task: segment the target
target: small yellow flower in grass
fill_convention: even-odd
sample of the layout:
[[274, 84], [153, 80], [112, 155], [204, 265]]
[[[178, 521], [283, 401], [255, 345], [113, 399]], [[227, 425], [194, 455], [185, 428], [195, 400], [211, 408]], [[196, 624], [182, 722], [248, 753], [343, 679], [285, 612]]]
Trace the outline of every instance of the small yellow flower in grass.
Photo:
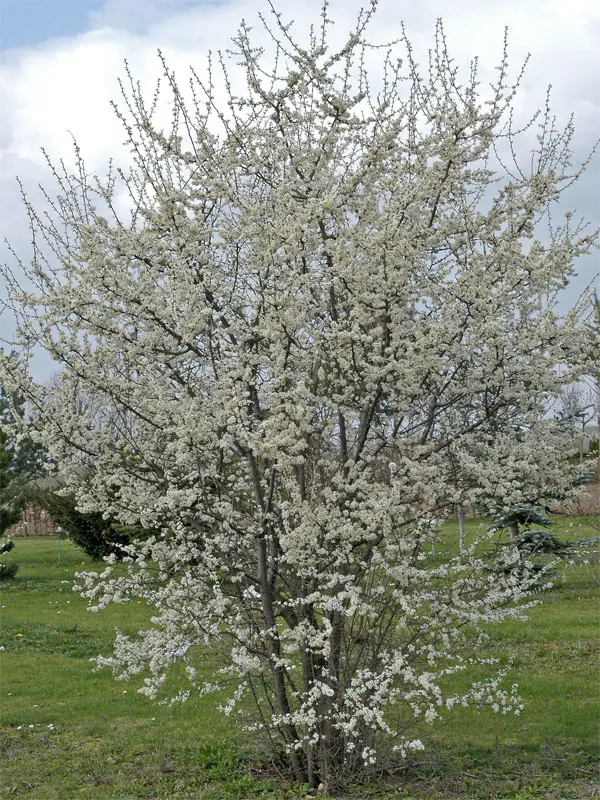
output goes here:
[[22, 638], [23, 636], [23, 634], [22, 633], [18, 633], [17, 636], [18, 638]]

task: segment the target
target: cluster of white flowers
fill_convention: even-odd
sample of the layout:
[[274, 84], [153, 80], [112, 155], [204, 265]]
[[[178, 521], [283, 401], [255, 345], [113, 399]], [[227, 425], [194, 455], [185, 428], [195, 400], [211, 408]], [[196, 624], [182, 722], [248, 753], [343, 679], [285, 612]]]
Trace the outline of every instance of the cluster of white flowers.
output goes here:
[[[132, 82], [123, 119], [135, 159], [133, 168], [92, 182], [82, 162], [76, 174], [56, 171], [61, 193], [50, 218], [29, 206], [35, 250], [28, 292], [10, 283], [24, 352], [3, 364], [2, 382], [27, 397], [33, 434], [47, 446], [64, 489], [77, 495], [79, 507], [150, 528], [156, 534], [127, 548], [124, 564], [80, 576], [78, 586], [95, 609], [140, 598], [155, 608], [151, 627], [134, 638], [118, 634], [113, 657], [96, 659], [123, 679], [143, 673], [145, 694], [158, 696], [174, 659], [192, 659], [195, 648], [215, 647], [226, 660], [221, 679], [235, 677], [239, 688], [222, 708], [229, 714], [244, 693], [256, 702], [259, 726], [287, 750], [296, 776], [313, 784], [376, 759], [378, 735], [390, 736], [401, 755], [423, 746], [406, 732], [416, 719], [432, 722], [454, 705], [484, 704], [504, 712], [521, 708], [516, 693], [501, 689], [503, 672], [456, 695], [444, 689], [446, 677], [470, 666], [480, 631], [507, 618], [519, 618], [539, 584], [514, 547], [492, 571], [482, 542], [443, 562], [430, 554], [440, 520], [458, 504], [492, 503], [507, 508], [540, 495], [566, 497], [574, 485], [561, 430], [544, 415], [548, 398], [562, 383], [553, 365], [569, 362], [572, 380], [585, 366], [590, 339], [576, 312], [558, 320], [552, 299], [571, 274], [573, 260], [595, 242], [572, 218], [554, 226], [549, 244], [535, 238], [536, 224], [578, 172], [570, 167], [571, 125], [560, 131], [548, 116], [537, 119], [539, 147], [529, 166], [504, 169], [497, 156], [516, 139], [510, 125], [511, 86], [505, 53], [491, 97], [480, 99], [476, 69], [461, 86], [439, 28], [429, 73], [421, 76], [404, 39], [404, 67], [391, 50], [384, 60], [384, 84], [374, 93], [363, 68], [365, 17], [343, 50], [328, 51], [326, 8], [321, 29], [304, 48], [276, 16], [277, 65], [269, 76], [243, 25], [235, 41], [248, 89], [220, 111], [210, 76], [192, 78], [197, 102], [189, 109], [169, 69], [164, 73], [173, 99], [173, 130], [159, 131], [140, 89]], [[27, 353], [38, 343], [63, 366], [55, 386], [37, 386], [26, 371]], [[198, 692], [211, 688], [190, 668], [186, 676]], [[122, 191], [132, 199], [130, 216], [117, 213]]]
[[16, 731], [25, 730], [33, 730], [41, 728], [47, 730], [52, 733], [56, 731], [55, 727], [52, 723], [48, 724], [37, 723], [39, 724], [20, 725], [16, 726]]

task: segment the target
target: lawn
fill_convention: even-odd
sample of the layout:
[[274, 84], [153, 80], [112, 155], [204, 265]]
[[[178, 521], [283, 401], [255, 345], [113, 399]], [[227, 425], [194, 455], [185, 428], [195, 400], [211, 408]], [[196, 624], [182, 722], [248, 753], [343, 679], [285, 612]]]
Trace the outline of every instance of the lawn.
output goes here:
[[[1, 797], [26, 797], [44, 800], [126, 800], [130, 798], [204, 800], [306, 797], [304, 789], [287, 785], [263, 766], [260, 749], [216, 711], [214, 696], [172, 707], [152, 704], [129, 684], [115, 681], [107, 671], [95, 672], [89, 658], [99, 653], [109, 654], [115, 627], [132, 634], [148, 619], [148, 611], [142, 604], [113, 607], [99, 615], [88, 612], [84, 601], [71, 591], [72, 575], [87, 562], [83, 553], [69, 542], [50, 538], [19, 539], [10, 557], [21, 565], [15, 580], [1, 584], [0, 723]], [[599, 660], [598, 575], [592, 566], [572, 567], [560, 566], [561, 580], [524, 623], [511, 622], [494, 629], [490, 646], [494, 652], [517, 653], [511, 679], [518, 683], [526, 706], [521, 716], [502, 717], [489, 712], [457, 711], [441, 726], [423, 732], [429, 749], [406, 771], [346, 792], [343, 798], [435, 798], [439, 800], [489, 800], [493, 798], [564, 800], [599, 797], [596, 780], [600, 753], [598, 671]], [[582, 519], [560, 520], [557, 534], [576, 540], [592, 534]], [[436, 558], [456, 539], [455, 527], [446, 524]]]

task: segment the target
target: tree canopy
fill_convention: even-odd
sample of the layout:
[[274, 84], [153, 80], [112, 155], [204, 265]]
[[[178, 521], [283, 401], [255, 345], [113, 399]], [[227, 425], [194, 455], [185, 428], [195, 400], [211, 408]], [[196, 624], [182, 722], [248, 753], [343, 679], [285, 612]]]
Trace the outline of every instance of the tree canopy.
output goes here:
[[[335, 52], [326, 38], [330, 22], [325, 4], [321, 24], [301, 43], [277, 13], [263, 21], [274, 43], [272, 57], [252, 43], [250, 28], [242, 25], [234, 41], [233, 65], [223, 59], [227, 96], [218, 95], [212, 67], [183, 89], [164, 62], [164, 82], [172, 105], [172, 127], [162, 130], [154, 118], [156, 103], [130, 78], [123, 88], [122, 119], [132, 157], [132, 168], [90, 177], [78, 152], [79, 169], [55, 168], [58, 196], [49, 216], [27, 204], [34, 234], [33, 266], [22, 265], [34, 289], [13, 288], [24, 352], [18, 365], [3, 364], [4, 378], [31, 403], [33, 422], [78, 507], [159, 532], [130, 549], [130, 571], [83, 575], [80, 584], [94, 607], [143, 597], [156, 608], [152, 626], [135, 637], [118, 636], [113, 657], [98, 659], [124, 677], [142, 672], [145, 693], [160, 695], [173, 654], [184, 648], [188, 658], [188, 691], [205, 691], [233, 677], [231, 699], [223, 707], [230, 714], [246, 696], [255, 701], [250, 723], [284, 753], [297, 779], [314, 785], [372, 766], [390, 747], [401, 758], [424, 744], [410, 733], [416, 719], [433, 722], [454, 705], [490, 705], [497, 712], [519, 711], [516, 689], [504, 688], [505, 665], [460, 691], [448, 689], [447, 677], [477, 662], [477, 638], [495, 621], [520, 616], [540, 575], [530, 575], [517, 548], [505, 548], [502, 569], [494, 573], [475, 544], [441, 563], [430, 557], [428, 546], [440, 519], [457, 504], [485, 502], [509, 510], [543, 490], [543, 497], [568, 497], [578, 467], [564, 462], [566, 435], [544, 412], [563, 380], [553, 367], [570, 363], [573, 377], [589, 362], [590, 331], [577, 309], [561, 318], [554, 301], [573, 273], [575, 259], [595, 246], [595, 235], [569, 214], [539, 236], [539, 226], [583, 167], [572, 165], [572, 122], [560, 129], [547, 106], [519, 130], [510, 111], [520, 78], [511, 81], [506, 47], [493, 86], [482, 88], [476, 62], [463, 78], [451, 60], [441, 24], [424, 72], [415, 61], [405, 33], [381, 51], [382, 79], [376, 89], [365, 69], [367, 25], [375, 4], [361, 16], [344, 46]], [[56, 387], [39, 387], [26, 372], [27, 352], [39, 343], [63, 367]], [[216, 643], [225, 660], [215, 679], [207, 684], [195, 672], [193, 651]], [[236, 96], [228, 79], [229, 69], [242, 70], [245, 91]], [[517, 156], [521, 136], [532, 151], [522, 164]], [[94, 408], [81, 410], [76, 399], [85, 391]]]

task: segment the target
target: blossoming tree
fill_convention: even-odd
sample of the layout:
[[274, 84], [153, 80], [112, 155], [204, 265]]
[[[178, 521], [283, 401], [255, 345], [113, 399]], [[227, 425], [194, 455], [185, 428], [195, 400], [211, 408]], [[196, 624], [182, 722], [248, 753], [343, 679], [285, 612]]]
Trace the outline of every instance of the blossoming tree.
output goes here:
[[[522, 478], [564, 497], [572, 479], [561, 460], [564, 442], [543, 408], [560, 381], [552, 366], [568, 360], [575, 375], [589, 349], [589, 332], [574, 312], [559, 320], [552, 300], [573, 273], [573, 260], [593, 246], [595, 238], [569, 215], [543, 240], [536, 238], [537, 224], [581, 171], [571, 165], [572, 125], [559, 130], [547, 109], [521, 131], [533, 149], [524, 168], [514, 157], [519, 147], [510, 105], [519, 83], [509, 82], [506, 50], [493, 87], [481, 91], [475, 63], [462, 83], [439, 25], [427, 70], [422, 75], [405, 36], [382, 53], [380, 85], [375, 89], [365, 70], [366, 28], [374, 3], [340, 51], [329, 49], [327, 8], [306, 44], [298, 43], [277, 13], [265, 23], [274, 43], [273, 59], [254, 45], [244, 24], [234, 41], [246, 88], [236, 96], [225, 72], [227, 95], [221, 103], [211, 75], [192, 75], [189, 100], [165, 64], [173, 112], [172, 127], [162, 130], [134, 80], [124, 87], [122, 118], [133, 158], [131, 170], [111, 169], [104, 180], [57, 166], [58, 196], [47, 215], [28, 204], [35, 250], [25, 290], [7, 273], [24, 349], [20, 364], [5, 363], [3, 379], [28, 397], [33, 424], [78, 506], [161, 532], [130, 548], [128, 574], [112, 569], [80, 578], [94, 608], [142, 597], [156, 609], [151, 627], [135, 637], [118, 636], [113, 657], [99, 659], [123, 678], [141, 672], [147, 695], [158, 695], [175, 654], [187, 658], [188, 691], [207, 691], [194, 669], [194, 651], [214, 645], [224, 660], [216, 675], [235, 687], [225, 709], [255, 710], [250, 720], [287, 759], [296, 778], [314, 786], [374, 763], [385, 741], [401, 755], [423, 745], [410, 731], [416, 720], [433, 721], [454, 704], [486, 704], [504, 712], [520, 708], [514, 689], [502, 689], [503, 666], [490, 667], [490, 678], [454, 693], [446, 677], [478, 663], [476, 641], [488, 624], [521, 614], [535, 584], [516, 549], [507, 548], [502, 570], [492, 572], [480, 548], [433, 561], [428, 543], [446, 509], [492, 497], [507, 508], [520, 502]], [[30, 379], [24, 364], [33, 345], [40, 344], [63, 366], [56, 386], [46, 390]], [[88, 412], [77, 406], [80, 393], [94, 400]]]

